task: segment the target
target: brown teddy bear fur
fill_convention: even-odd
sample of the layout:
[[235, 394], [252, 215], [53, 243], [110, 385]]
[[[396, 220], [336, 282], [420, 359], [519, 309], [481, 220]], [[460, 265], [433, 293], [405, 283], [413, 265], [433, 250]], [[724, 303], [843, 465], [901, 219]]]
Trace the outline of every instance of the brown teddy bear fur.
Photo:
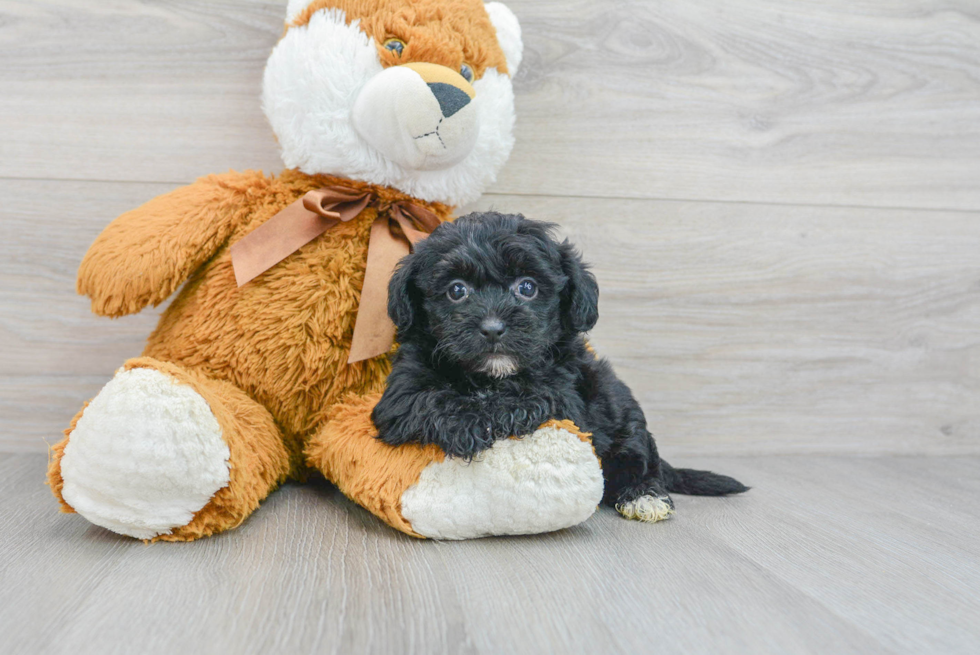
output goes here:
[[371, 412], [381, 396], [379, 392], [360, 396], [352, 394], [342, 403], [334, 406], [324, 426], [311, 440], [306, 450], [309, 463], [337, 485], [340, 490], [392, 526], [412, 536], [419, 536], [401, 514], [400, 500], [403, 493], [418, 481], [423, 469], [432, 462], [442, 462], [446, 456], [436, 445], [414, 446], [407, 449], [393, 448], [376, 439], [377, 431], [371, 419]]
[[[208, 401], [231, 451], [231, 481], [190, 524], [161, 539], [192, 539], [238, 525], [272, 489], [289, 477], [302, 478], [308, 473], [307, 449], [314, 454], [313, 463], [365, 507], [377, 503], [396, 528], [412, 532], [393, 506], [426, 464], [442, 456], [431, 449], [391, 448], [365, 437], [363, 424], [351, 433], [344, 429], [344, 416], [356, 423], [364, 418], [339, 404], [343, 400], [360, 409], [383, 388], [390, 366], [386, 355], [348, 365], [347, 360], [363, 279], [370, 228], [379, 211], [395, 201], [407, 201], [427, 207], [442, 220], [450, 219], [450, 207], [437, 203], [424, 203], [390, 188], [322, 175], [312, 176], [291, 170], [274, 177], [251, 171], [209, 176], [153, 200], [113, 221], [95, 241], [80, 266], [77, 291], [91, 297], [94, 313], [118, 317], [161, 302], [187, 280], [148, 340], [143, 357], [127, 362], [125, 366], [155, 368], [192, 387]], [[372, 193], [378, 200], [355, 218], [334, 227], [243, 287], [237, 288], [228, 247], [307, 192], [329, 184]], [[370, 491], [384, 500], [357, 498], [358, 482], [341, 480], [355, 469], [359, 480], [381, 480], [397, 469], [398, 492]], [[61, 502], [60, 456], [78, 416], [54, 450], [48, 481]], [[357, 440], [348, 451], [321, 442], [328, 437]]]
[[[374, 440], [370, 412], [390, 369], [386, 356], [348, 365], [347, 359], [362, 286], [370, 228], [380, 208], [402, 199], [428, 208], [442, 220], [450, 219], [449, 206], [417, 200], [392, 189], [325, 175], [309, 175], [290, 169], [275, 177], [252, 171], [209, 176], [155, 199], [113, 221], [95, 241], [80, 266], [77, 291], [90, 297], [94, 313], [115, 318], [161, 303], [184, 285], [148, 340], [143, 356], [124, 365], [157, 369], [194, 388], [208, 401], [231, 451], [230, 483], [189, 524], [157, 539], [188, 540], [238, 526], [270, 491], [287, 478], [302, 478], [313, 466], [339, 485], [343, 492], [400, 530], [415, 534], [400, 514], [400, 497], [428, 464], [444, 457], [438, 449], [407, 446], [394, 449]], [[348, 23], [358, 19], [362, 30], [375, 40], [384, 67], [418, 61], [444, 65], [455, 71], [467, 62], [478, 79], [489, 66], [507, 73], [506, 60], [482, 0], [415, 0], [315, 0], [286, 27], [306, 25], [313, 13], [326, 7], [344, 9]], [[371, 191], [379, 200], [350, 222], [337, 225], [240, 289], [235, 281], [228, 247], [307, 192], [327, 184]], [[48, 480], [64, 511], [73, 511], [61, 497], [60, 459], [81, 411], [66, 432], [66, 439], [52, 448]], [[383, 46], [390, 37], [406, 43], [400, 56]]]

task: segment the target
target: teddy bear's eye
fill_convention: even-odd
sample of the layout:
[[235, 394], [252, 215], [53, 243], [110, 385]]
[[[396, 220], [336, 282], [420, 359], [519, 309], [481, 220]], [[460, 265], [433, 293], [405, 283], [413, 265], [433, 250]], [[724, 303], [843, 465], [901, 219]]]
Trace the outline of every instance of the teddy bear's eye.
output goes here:
[[406, 44], [402, 41], [396, 38], [392, 38], [387, 40], [383, 43], [383, 47], [399, 56], [401, 56], [404, 50]]
[[474, 74], [472, 69], [467, 63], [463, 63], [460, 70], [460, 74], [469, 82], [473, 82]]

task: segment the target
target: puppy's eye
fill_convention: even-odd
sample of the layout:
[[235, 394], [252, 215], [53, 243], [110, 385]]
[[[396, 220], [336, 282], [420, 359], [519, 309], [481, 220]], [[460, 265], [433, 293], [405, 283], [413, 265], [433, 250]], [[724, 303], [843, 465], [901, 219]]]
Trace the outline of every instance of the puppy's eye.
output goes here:
[[459, 302], [465, 299], [469, 294], [469, 290], [463, 282], [459, 281], [455, 281], [451, 283], [446, 295], [452, 302]]
[[517, 295], [522, 298], [529, 300], [535, 298], [538, 292], [538, 287], [535, 281], [530, 278], [523, 278], [518, 280], [514, 288]]
[[399, 56], [401, 56], [406, 45], [401, 39], [391, 38], [383, 42], [383, 47]]
[[463, 63], [460, 70], [460, 74], [468, 81], [466, 82], [472, 82], [474, 78], [474, 74], [472, 69], [467, 63]]

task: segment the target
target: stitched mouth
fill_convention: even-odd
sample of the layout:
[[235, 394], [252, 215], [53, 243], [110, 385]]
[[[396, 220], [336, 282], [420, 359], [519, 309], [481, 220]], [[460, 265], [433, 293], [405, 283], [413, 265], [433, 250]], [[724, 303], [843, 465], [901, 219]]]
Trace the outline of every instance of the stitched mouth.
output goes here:
[[439, 128], [440, 128], [444, 118], [440, 118], [440, 119], [435, 129], [429, 132], [413, 137], [414, 140], [418, 140], [434, 135], [438, 138], [440, 143], [444, 149], [448, 149], [439, 132]]

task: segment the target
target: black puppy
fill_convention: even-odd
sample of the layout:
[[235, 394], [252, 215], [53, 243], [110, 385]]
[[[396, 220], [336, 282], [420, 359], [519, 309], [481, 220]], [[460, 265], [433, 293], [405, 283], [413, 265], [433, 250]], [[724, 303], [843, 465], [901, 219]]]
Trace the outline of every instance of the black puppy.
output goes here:
[[599, 359], [589, 350], [583, 336], [598, 320], [598, 285], [572, 246], [552, 238], [553, 225], [492, 212], [471, 214], [440, 226], [401, 263], [390, 281], [388, 311], [397, 328], [399, 344], [386, 390], [371, 415], [383, 441], [393, 445], [415, 442], [436, 444], [451, 456], [470, 458], [503, 438], [530, 434], [549, 418], [568, 419], [591, 434], [605, 477], [604, 501], [632, 518], [662, 518], [674, 506], [667, 492], [718, 496], [748, 489], [733, 478], [708, 472], [673, 468], [661, 460], [639, 404], [605, 360]]

